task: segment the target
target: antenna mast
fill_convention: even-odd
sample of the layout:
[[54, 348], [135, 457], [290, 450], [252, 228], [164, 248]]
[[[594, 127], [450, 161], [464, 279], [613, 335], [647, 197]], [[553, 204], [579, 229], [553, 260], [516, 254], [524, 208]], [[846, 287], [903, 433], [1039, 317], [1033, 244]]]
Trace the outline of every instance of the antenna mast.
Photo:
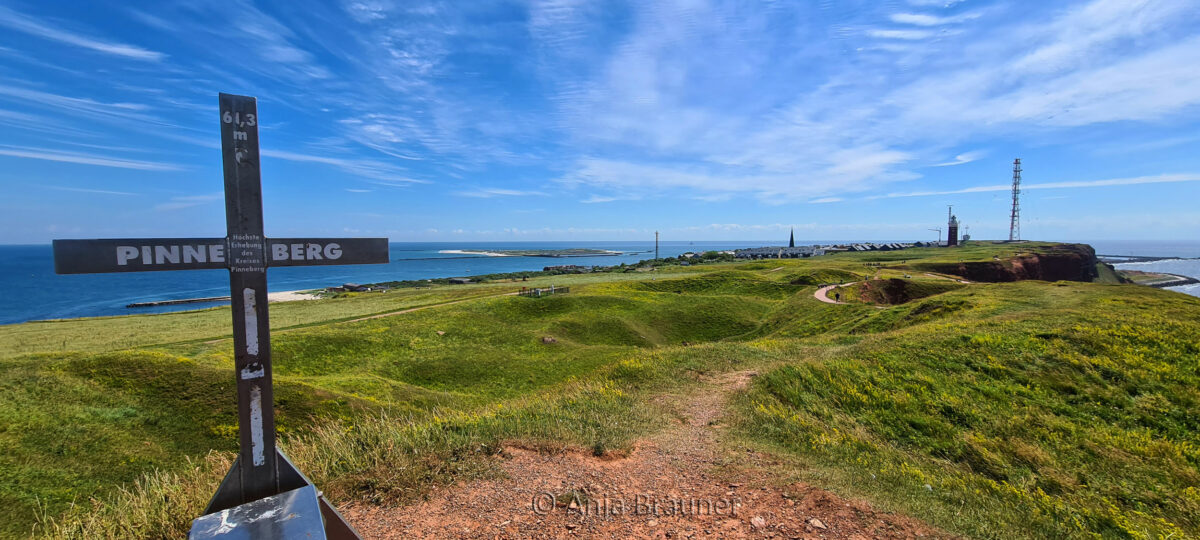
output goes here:
[[1013, 174], [1012, 195], [1012, 207], [1010, 217], [1010, 232], [1009, 241], [1019, 241], [1021, 236], [1020, 231], [1020, 215], [1019, 200], [1021, 173], [1021, 161], [1019, 157], [1014, 160]]

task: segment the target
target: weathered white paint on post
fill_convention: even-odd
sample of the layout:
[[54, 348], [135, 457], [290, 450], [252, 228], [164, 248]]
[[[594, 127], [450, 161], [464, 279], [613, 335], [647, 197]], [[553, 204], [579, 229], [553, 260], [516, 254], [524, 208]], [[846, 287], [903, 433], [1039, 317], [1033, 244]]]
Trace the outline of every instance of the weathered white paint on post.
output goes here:
[[243, 293], [246, 339], [246, 349], [248, 354], [256, 356], [259, 354], [258, 323], [256, 300], [255, 299], [256, 294], [254, 289], [250, 288], [244, 288]]
[[262, 391], [260, 386], [256, 385], [250, 389], [250, 417], [251, 453], [254, 466], [261, 466], [265, 464], [264, 438], [263, 419]]

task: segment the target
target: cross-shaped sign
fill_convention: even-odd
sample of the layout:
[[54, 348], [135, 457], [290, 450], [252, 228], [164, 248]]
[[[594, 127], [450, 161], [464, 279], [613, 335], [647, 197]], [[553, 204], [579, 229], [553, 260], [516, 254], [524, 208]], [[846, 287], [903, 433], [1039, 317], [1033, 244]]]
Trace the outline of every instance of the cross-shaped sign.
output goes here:
[[[56, 273], [67, 274], [207, 269], [229, 269], [240, 441], [240, 455], [205, 512], [210, 514], [311, 485], [277, 448], [274, 420], [266, 273], [267, 267], [389, 263], [387, 238], [351, 238], [337, 239], [303, 238], [274, 239], [264, 238], [256, 98], [221, 93], [219, 103], [226, 204], [227, 238], [55, 240], [53, 244]], [[326, 532], [331, 537], [358, 538], [322, 497], [320, 501]], [[193, 538], [199, 535], [194, 525]]]

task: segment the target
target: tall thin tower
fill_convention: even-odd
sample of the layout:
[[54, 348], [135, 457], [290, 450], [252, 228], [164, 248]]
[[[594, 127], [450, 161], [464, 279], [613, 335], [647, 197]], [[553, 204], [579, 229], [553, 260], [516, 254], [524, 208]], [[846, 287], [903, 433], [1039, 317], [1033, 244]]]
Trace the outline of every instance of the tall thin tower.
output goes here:
[[1020, 231], [1020, 215], [1019, 200], [1021, 173], [1021, 161], [1019, 157], [1014, 160], [1012, 191], [1012, 207], [1010, 217], [1010, 232], [1009, 241], [1019, 241], [1021, 236]]
[[655, 233], [655, 260], [659, 260], [659, 233], [657, 230]]

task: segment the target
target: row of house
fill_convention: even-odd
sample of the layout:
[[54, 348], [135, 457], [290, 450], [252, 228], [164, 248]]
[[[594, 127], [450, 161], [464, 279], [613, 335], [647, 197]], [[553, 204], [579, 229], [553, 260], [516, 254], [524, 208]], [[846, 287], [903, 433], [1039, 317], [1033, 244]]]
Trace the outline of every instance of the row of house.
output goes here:
[[593, 271], [594, 266], [574, 265], [557, 265], [553, 266], [547, 266], [542, 269], [546, 272], [571, 273], [588, 273]]
[[380, 285], [367, 286], [354, 283], [346, 283], [339, 287], [329, 287], [325, 290], [332, 293], [341, 292], [358, 292], [387, 291], [391, 289], [388, 286]]
[[[852, 251], [856, 252], [867, 251], [891, 251], [913, 247], [912, 243], [864, 243], [860, 244], [853, 244], [846, 246], [838, 246], [846, 248], [838, 251]], [[826, 248], [828, 252], [830, 248]]]
[[890, 251], [903, 249], [921, 245], [921, 243], [857, 243], [841, 245], [826, 246], [770, 247], [751, 248], [735, 250], [733, 254], [738, 258], [745, 259], [805, 258], [824, 255], [828, 253], [845, 252]]
[[828, 248], [813, 245], [815, 246], [783, 247], [767, 247], [740, 249], [734, 251], [734, 256], [741, 259], [797, 258], [803, 258], [824, 255]]

